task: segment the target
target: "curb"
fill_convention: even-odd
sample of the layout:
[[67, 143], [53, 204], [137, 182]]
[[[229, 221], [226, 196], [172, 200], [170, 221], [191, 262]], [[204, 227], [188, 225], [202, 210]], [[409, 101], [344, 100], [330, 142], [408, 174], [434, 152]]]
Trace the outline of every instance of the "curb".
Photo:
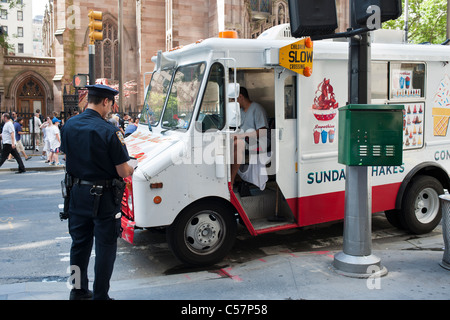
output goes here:
[[[28, 171], [52, 171], [65, 170], [65, 166], [57, 166], [39, 167], [28, 167], [24, 166], [28, 173]], [[16, 168], [0, 168], [0, 172], [15, 172], [19, 170]]]

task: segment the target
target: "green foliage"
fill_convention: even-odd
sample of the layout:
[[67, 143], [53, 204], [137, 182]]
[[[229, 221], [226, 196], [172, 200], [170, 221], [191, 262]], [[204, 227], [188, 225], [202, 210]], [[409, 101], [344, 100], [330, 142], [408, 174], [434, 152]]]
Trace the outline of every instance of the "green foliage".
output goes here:
[[[408, 38], [409, 42], [416, 43], [429, 42], [435, 44], [440, 44], [446, 40], [447, 5], [447, 0], [409, 0], [408, 23]], [[405, 26], [405, 15], [404, 4], [405, 0], [403, 0], [403, 13], [400, 18], [383, 23], [383, 29], [389, 29], [404, 30]]]

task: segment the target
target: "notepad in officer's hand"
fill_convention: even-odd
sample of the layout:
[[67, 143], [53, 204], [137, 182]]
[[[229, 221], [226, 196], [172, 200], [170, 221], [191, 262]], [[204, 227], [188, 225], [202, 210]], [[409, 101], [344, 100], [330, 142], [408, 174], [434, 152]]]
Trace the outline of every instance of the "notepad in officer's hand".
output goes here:
[[128, 164], [129, 165], [132, 167], [134, 168], [132, 169], [136, 169], [136, 168], [138, 165], [138, 160], [136, 158], [130, 157], [130, 161], [129, 159]]

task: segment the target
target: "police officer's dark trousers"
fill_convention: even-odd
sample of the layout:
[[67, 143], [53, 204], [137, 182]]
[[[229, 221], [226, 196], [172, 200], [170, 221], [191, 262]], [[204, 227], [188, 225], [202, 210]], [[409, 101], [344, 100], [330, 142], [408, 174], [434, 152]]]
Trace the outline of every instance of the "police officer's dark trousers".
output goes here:
[[93, 210], [95, 198], [90, 191], [92, 186], [80, 185], [75, 184], [72, 189], [71, 194], [69, 214], [69, 231], [72, 238], [72, 245], [70, 255], [70, 262], [72, 271], [79, 272], [80, 277], [72, 276], [74, 288], [88, 290], [88, 266], [95, 237], [95, 258], [93, 294], [93, 299], [109, 299], [108, 293], [116, 255], [117, 247], [117, 240], [120, 230], [120, 219], [117, 215], [121, 208], [113, 203], [112, 190], [105, 189], [100, 204], [98, 212], [94, 217]]

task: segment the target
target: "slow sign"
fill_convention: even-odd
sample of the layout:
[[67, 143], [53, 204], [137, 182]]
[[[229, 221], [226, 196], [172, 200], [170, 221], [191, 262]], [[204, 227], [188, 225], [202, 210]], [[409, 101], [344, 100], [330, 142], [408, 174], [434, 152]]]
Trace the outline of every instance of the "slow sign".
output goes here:
[[296, 42], [280, 48], [279, 57], [279, 64], [284, 67], [288, 69], [297, 73], [302, 74], [307, 77], [311, 76], [312, 72], [313, 62], [313, 43], [310, 38], [306, 38]]

